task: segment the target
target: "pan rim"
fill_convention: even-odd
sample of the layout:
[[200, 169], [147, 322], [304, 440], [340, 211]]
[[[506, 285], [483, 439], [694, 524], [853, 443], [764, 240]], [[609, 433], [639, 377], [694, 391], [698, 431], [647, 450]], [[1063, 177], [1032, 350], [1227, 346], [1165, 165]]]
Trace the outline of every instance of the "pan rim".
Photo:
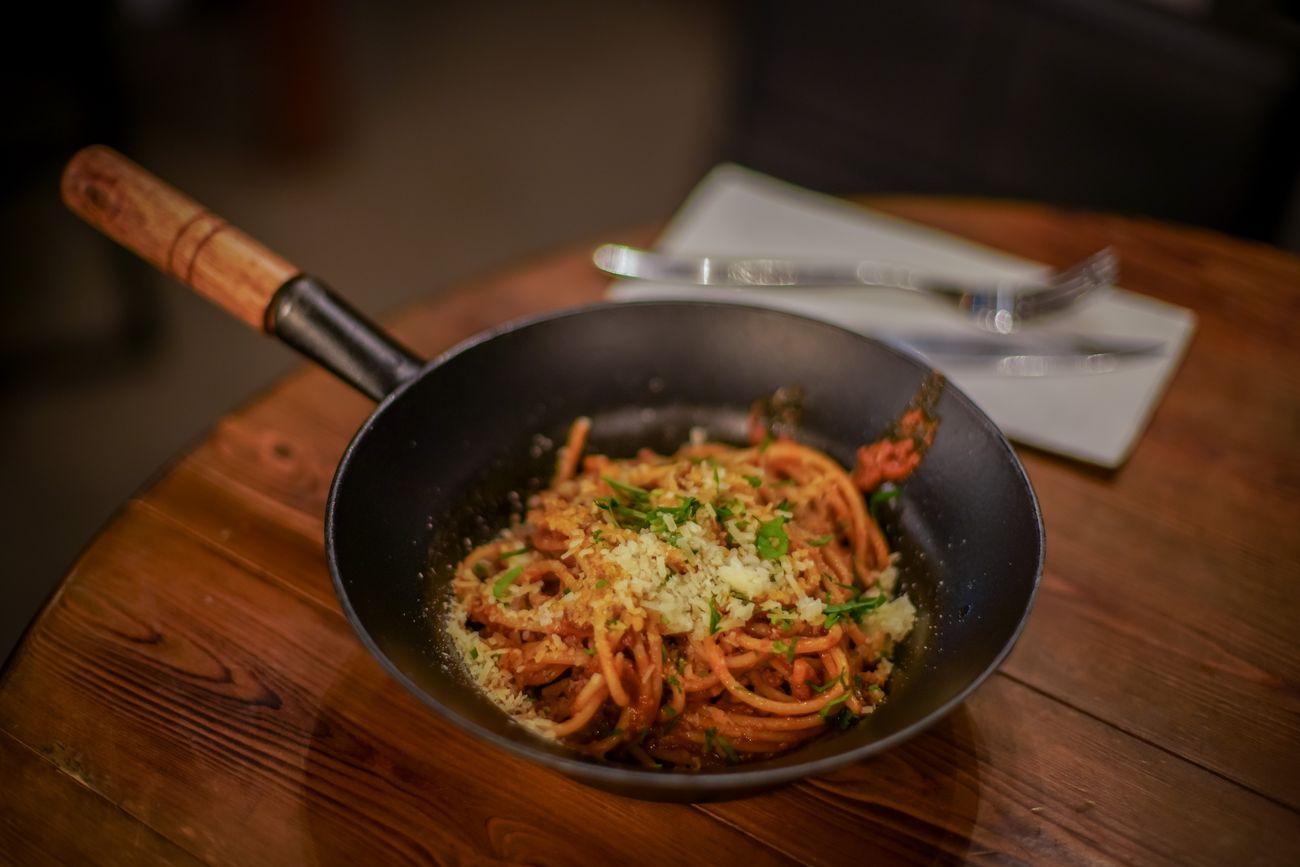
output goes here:
[[621, 789], [632, 787], [659, 794], [717, 796], [769, 788], [824, 773], [883, 752], [911, 739], [950, 714], [1001, 666], [1022, 635], [1037, 598], [1045, 563], [1046, 537], [1039, 501], [1023, 464], [1006, 437], [983, 411], [960, 389], [949, 383], [947, 390], [968, 410], [981, 429], [991, 436], [1014, 469], [1016, 478], [1026, 494], [1035, 527], [1034, 537], [1037, 553], [1031, 589], [1017, 624], [989, 665], [941, 706], [891, 735], [824, 758], [773, 768], [736, 767], [679, 774], [653, 769], [616, 766], [556, 755], [498, 735], [451, 710], [408, 678], [382, 651], [361, 622], [345, 589], [336, 554], [336, 508], [344, 480], [355, 454], [380, 417], [412, 387], [455, 358], [497, 337], [556, 320], [579, 317], [617, 308], [718, 308], [756, 312], [836, 330], [898, 357], [925, 375], [933, 370], [916, 357], [879, 340], [826, 321], [760, 305], [712, 301], [602, 301], [518, 318], [474, 334], [427, 361], [416, 375], [382, 399], [349, 441], [334, 474], [326, 504], [325, 525], [325, 551], [334, 591], [352, 630], [387, 673], [445, 720], [472, 735], [509, 752], [598, 787]]

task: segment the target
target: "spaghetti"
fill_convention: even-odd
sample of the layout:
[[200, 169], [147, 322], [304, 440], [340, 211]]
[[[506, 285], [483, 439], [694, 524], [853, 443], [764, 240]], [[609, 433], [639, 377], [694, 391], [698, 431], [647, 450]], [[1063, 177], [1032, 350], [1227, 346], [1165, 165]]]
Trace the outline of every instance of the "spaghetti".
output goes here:
[[579, 418], [560, 453], [555, 483], [530, 501], [526, 520], [470, 553], [457, 568], [448, 630], [470, 674], [493, 700], [522, 724], [586, 754], [648, 766], [696, 769], [771, 757], [860, 719], [884, 699], [893, 648], [912, 628], [916, 611], [905, 594], [894, 596], [896, 573], [892, 555], [855, 479], [878, 486], [909, 475], [933, 436], [933, 421], [916, 409], [892, 430], [888, 443], [863, 447], [852, 475], [823, 453], [781, 435], [742, 448], [704, 441], [698, 436], [670, 457], [644, 451], [628, 461], [581, 454], [590, 423]]

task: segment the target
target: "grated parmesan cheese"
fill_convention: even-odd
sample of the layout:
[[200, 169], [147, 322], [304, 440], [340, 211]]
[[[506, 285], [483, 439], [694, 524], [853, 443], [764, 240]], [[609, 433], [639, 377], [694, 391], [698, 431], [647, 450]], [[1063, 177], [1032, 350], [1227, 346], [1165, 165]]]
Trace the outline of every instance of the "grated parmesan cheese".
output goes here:
[[[809, 499], [795, 490], [777, 506], [755, 480], [764, 471], [744, 457], [725, 466], [706, 455], [682, 464], [674, 474], [636, 464], [620, 467], [621, 476], [606, 485], [594, 474], [570, 481], [530, 503], [529, 525], [505, 531], [493, 544], [513, 550], [511, 564], [495, 573], [465, 579], [478, 595], [474, 604], [494, 606], [493, 622], [510, 629], [538, 632], [561, 627], [591, 632], [593, 624], [603, 624], [612, 636], [657, 620], [664, 634], [697, 639], [748, 624], [758, 613], [787, 630], [801, 623], [820, 627], [826, 620], [821, 558], [791, 542], [779, 530]], [[554, 724], [543, 718], [511, 674], [517, 659], [471, 629], [464, 598], [456, 599], [449, 613], [446, 629], [469, 676], [492, 701], [529, 729], [546, 736]], [[867, 613], [860, 625], [894, 641], [902, 640], [915, 624], [916, 610], [905, 594]], [[898, 580], [896, 557], [874, 579], [884, 595], [892, 595]], [[492, 580], [517, 567], [531, 568], [540, 563], [553, 572], [533, 570], [498, 585]], [[558, 655], [574, 651], [555, 632], [546, 639]], [[609, 498], [611, 486], [620, 499]], [[554, 590], [559, 578], [564, 592]]]

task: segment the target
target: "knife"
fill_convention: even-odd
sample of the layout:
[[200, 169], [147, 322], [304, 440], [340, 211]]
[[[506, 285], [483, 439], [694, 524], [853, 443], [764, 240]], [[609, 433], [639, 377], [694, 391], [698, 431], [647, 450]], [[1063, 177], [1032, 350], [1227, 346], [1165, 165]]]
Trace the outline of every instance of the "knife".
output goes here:
[[898, 335], [876, 334], [876, 338], [901, 350], [915, 354], [941, 368], [986, 372], [1002, 375], [1032, 377], [1075, 374], [1095, 374], [1112, 372], [1131, 362], [1159, 358], [1165, 355], [1165, 343], [1157, 341], [1099, 338], [1070, 334], [1056, 334], [1031, 337], [996, 338], [967, 335], [912, 334]]

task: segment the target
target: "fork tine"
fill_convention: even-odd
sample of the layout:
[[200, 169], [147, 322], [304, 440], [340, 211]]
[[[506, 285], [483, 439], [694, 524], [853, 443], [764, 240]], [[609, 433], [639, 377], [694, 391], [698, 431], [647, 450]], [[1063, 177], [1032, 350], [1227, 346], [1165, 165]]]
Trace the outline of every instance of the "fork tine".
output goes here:
[[1067, 270], [1060, 273], [1050, 286], [1038, 291], [1023, 293], [1017, 296], [1014, 308], [1014, 316], [1021, 322], [1068, 307], [1097, 289], [1112, 285], [1117, 277], [1118, 267], [1117, 257], [1113, 249], [1108, 247], [1101, 250]]
[[1118, 264], [1117, 257], [1113, 248], [1106, 247], [1091, 255], [1068, 269], [1057, 274], [1052, 282], [1054, 284], [1070, 283], [1081, 277], [1086, 277], [1094, 280], [1113, 283], [1117, 276]]

